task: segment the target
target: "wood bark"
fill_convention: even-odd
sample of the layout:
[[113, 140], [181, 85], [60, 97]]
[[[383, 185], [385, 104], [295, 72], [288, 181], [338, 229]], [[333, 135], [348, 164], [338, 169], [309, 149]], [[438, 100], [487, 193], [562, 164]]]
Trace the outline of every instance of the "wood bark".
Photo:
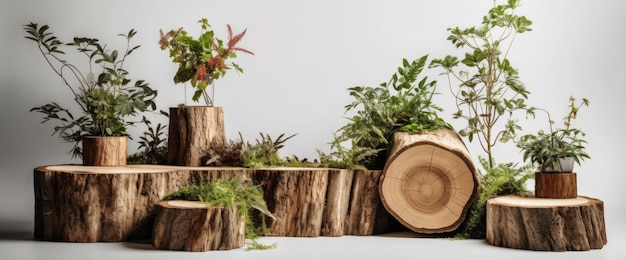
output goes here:
[[152, 229], [154, 206], [167, 194], [177, 191], [181, 186], [189, 184], [196, 179], [209, 181], [219, 178], [223, 179], [248, 175], [245, 168], [225, 168], [221, 169], [142, 165], [132, 165], [116, 167], [95, 167], [72, 165], [38, 167], [34, 171], [35, 211], [35, 240], [79, 242], [91, 242], [102, 241], [111, 242], [126, 241], [133, 238], [149, 237]]
[[264, 197], [269, 210], [277, 219], [267, 219], [267, 223], [270, 235], [278, 236], [297, 237], [315, 237], [320, 235], [323, 217], [328, 181], [328, 169], [306, 168], [273, 168], [269, 169], [259, 169], [254, 172], [254, 182], [260, 184], [264, 191]]
[[127, 162], [128, 150], [127, 142], [128, 136], [85, 136], [82, 140], [82, 146], [83, 152], [82, 157], [84, 166], [119, 166], [126, 165]]
[[488, 243], [497, 246], [520, 249], [524, 249], [540, 251], [563, 251], [601, 249], [607, 242], [604, 217], [604, 205], [601, 200], [581, 196], [571, 199], [548, 199], [531, 197], [505, 196], [491, 199], [487, 201], [487, 231], [486, 238]]
[[212, 146], [224, 145], [226, 141], [224, 126], [223, 111], [222, 107], [185, 106], [170, 108], [170, 116], [168, 136], [168, 164], [183, 166], [200, 166], [205, 165], [206, 156]]
[[411, 134], [404, 132], [395, 132], [389, 158], [384, 168], [379, 187], [382, 201], [385, 208], [400, 222], [409, 229], [419, 233], [431, 234], [446, 233], [454, 231], [463, 223], [469, 209], [476, 198], [479, 188], [479, 174], [474, 165], [468, 150], [456, 132], [446, 128], [423, 134]]
[[245, 242], [245, 224], [244, 220], [235, 207], [208, 207], [201, 202], [181, 201], [163, 201], [158, 203], [156, 207], [156, 217], [153, 231], [152, 244], [154, 248], [159, 249], [184, 251], [199, 252], [214, 250], [228, 250], [243, 247]]
[[345, 169], [328, 169], [328, 184], [326, 196], [326, 203], [324, 209], [321, 231], [321, 236], [343, 236], [344, 234], [346, 218], [348, 212], [348, 208], [350, 197], [350, 192], [354, 175], [354, 171]]
[[382, 204], [378, 189], [380, 178], [382, 171], [378, 170], [356, 170], [354, 173], [348, 211], [345, 226], [345, 235], [358, 235], [360, 236], [386, 233], [398, 230], [398, 222], [387, 212]]
[[224, 181], [237, 178], [246, 185], [259, 185], [264, 191], [264, 198], [271, 213], [280, 218], [276, 220], [268, 219], [270, 235], [302, 237], [325, 236], [338, 236], [347, 234], [364, 235], [391, 232], [390, 224], [397, 223], [382, 206], [377, 188], [381, 171], [366, 172], [341, 169], [311, 168], [286, 168], [254, 169], [230, 167], [196, 167], [161, 165], [130, 165], [114, 167], [94, 167], [78, 165], [41, 166], [34, 170], [35, 212], [35, 239], [51, 241], [92, 242], [101, 241], [116, 242], [147, 238], [151, 236], [155, 215], [154, 207], [166, 195], [176, 191], [182, 186], [199, 182], [207, 183], [218, 179]]
[[543, 173], [539, 172], [535, 174], [535, 196], [541, 198], [549, 198], [560, 199], [575, 198], [578, 196], [577, 191], [577, 182], [576, 173]]

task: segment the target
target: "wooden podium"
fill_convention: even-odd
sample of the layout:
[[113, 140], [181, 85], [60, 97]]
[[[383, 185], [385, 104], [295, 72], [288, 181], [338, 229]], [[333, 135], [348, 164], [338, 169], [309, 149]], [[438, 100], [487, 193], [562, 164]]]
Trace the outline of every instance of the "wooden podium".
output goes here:
[[486, 238], [489, 244], [503, 247], [541, 251], [581, 251], [593, 249], [601, 249], [607, 242], [606, 230], [604, 218], [604, 205], [601, 200], [580, 196], [570, 199], [549, 199], [532, 197], [504, 196], [494, 198], [487, 201], [487, 214], [486, 221], [487, 225]]

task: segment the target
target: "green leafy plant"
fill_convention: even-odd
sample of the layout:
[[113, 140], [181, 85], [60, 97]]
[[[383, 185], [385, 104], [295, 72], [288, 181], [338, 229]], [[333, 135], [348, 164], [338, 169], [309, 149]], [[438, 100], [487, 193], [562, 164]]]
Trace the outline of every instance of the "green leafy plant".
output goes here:
[[[499, 124], [500, 119], [520, 110], [533, 115], [533, 109], [528, 107], [525, 102], [529, 93], [519, 78], [517, 69], [512, 66], [508, 58], [508, 54], [517, 35], [531, 30], [530, 26], [532, 22], [525, 17], [516, 14], [516, 10], [520, 5], [520, 0], [508, 0], [506, 4], [496, 5], [483, 17], [482, 24], [464, 29], [457, 27], [447, 29], [450, 33], [448, 40], [457, 48], [464, 48], [468, 50], [462, 59], [452, 56], [433, 60], [430, 67], [442, 67], [450, 85], [450, 89], [456, 100], [458, 110], [453, 117], [467, 120], [467, 126], [458, 132], [468, 138], [470, 142], [476, 138], [488, 157], [489, 167], [494, 167], [493, 148], [497, 142], [507, 142], [513, 139], [521, 127], [517, 122], [509, 117], [505, 124]], [[458, 88], [453, 88], [453, 81], [458, 82]]]
[[[144, 116], [142, 120], [147, 129], [144, 131], [142, 136], [140, 136], [139, 147], [138, 146], [139, 151], [129, 156], [128, 160], [129, 164], [166, 164], [167, 160], [167, 142], [165, 130], [167, 126], [159, 123], [154, 127], [152, 126], [152, 122]], [[169, 116], [166, 112], [161, 110], [160, 113], [165, 116]]]
[[571, 128], [571, 121], [577, 117], [579, 111], [582, 106], [588, 106], [590, 101], [584, 98], [577, 105], [575, 97], [569, 97], [569, 106], [570, 110], [563, 120], [564, 128], [558, 128], [554, 129], [554, 121], [551, 119], [550, 114], [547, 110], [542, 110], [546, 112], [550, 126], [550, 130], [548, 133], [541, 130], [536, 134], [528, 134], [521, 137], [518, 146], [523, 153], [523, 159], [537, 165], [542, 172], [562, 172], [563, 167], [562, 163], [564, 158], [570, 158], [579, 165], [582, 160], [591, 158], [586, 152], [584, 146], [587, 142], [581, 138], [586, 135], [583, 131], [577, 128]]
[[261, 139], [257, 139], [255, 144], [248, 143], [242, 153], [243, 163], [243, 167], [258, 168], [281, 165], [283, 162], [278, 153], [279, 150], [284, 147], [284, 143], [296, 135], [296, 134], [286, 137], [284, 133], [279, 135], [274, 141], [269, 134], [260, 133]]
[[209, 183], [195, 183], [181, 187], [178, 191], [165, 196], [163, 200], [179, 200], [200, 201], [210, 207], [236, 207], [239, 213], [244, 218], [245, 224], [245, 238], [253, 241], [249, 245], [248, 249], [267, 249], [276, 247], [276, 245], [263, 245], [254, 240], [261, 235], [267, 235], [267, 228], [263, 220], [261, 226], [257, 226], [252, 218], [255, 210], [261, 212], [265, 216], [274, 217], [269, 211], [265, 202], [261, 188], [257, 186], [249, 186], [243, 185], [241, 181], [235, 178], [228, 181], [215, 180]]
[[218, 146], [212, 147], [207, 155], [208, 161], [205, 163], [210, 166], [238, 166], [250, 168], [259, 168], [285, 165], [287, 162], [279, 157], [278, 151], [284, 147], [284, 143], [298, 134], [296, 134], [286, 137], [284, 133], [279, 135], [275, 140], [268, 134], [260, 133], [261, 139], [255, 139], [256, 143], [252, 144], [244, 141], [239, 132], [240, 139], [235, 141], [231, 140], [226, 144]]
[[[332, 143], [331, 149], [335, 151], [329, 155], [320, 153], [321, 163], [342, 164], [351, 166], [362, 165], [370, 169], [382, 169], [386, 158], [386, 152], [394, 131], [403, 131], [413, 133], [422, 133], [450, 126], [436, 114], [443, 110], [431, 101], [436, 92], [436, 81], [429, 81], [428, 77], [418, 78], [425, 66], [428, 56], [426, 55], [411, 62], [403, 58], [402, 64], [387, 83], [382, 83], [377, 87], [367, 87], [357, 86], [348, 89], [351, 96], [355, 98], [353, 102], [345, 107], [347, 113], [356, 109], [356, 115], [349, 118], [350, 122], [338, 130]], [[346, 143], [351, 144], [350, 148], [342, 147]]]
[[191, 82], [192, 87], [196, 89], [192, 98], [197, 103], [202, 96], [207, 106], [213, 106], [214, 102], [213, 97], [207, 91], [207, 86], [211, 85], [213, 81], [225, 76], [228, 69], [232, 67], [239, 72], [243, 72], [243, 69], [237, 64], [233, 62], [227, 65], [227, 60], [237, 58], [237, 52], [242, 52], [254, 55], [251, 51], [237, 46], [237, 45], [244, 37], [246, 30], [234, 36], [231, 26], [227, 24], [228, 34], [228, 38], [227, 43], [217, 37], [205, 17], [198, 21], [201, 26], [200, 36], [196, 39], [188, 35], [188, 32], [181, 28], [177, 30], [171, 30], [165, 33], [161, 29], [159, 43], [162, 50], [169, 50], [169, 55], [174, 63], [178, 63], [178, 69], [173, 79], [175, 83]]
[[494, 167], [490, 167], [488, 162], [485, 158], [480, 158], [480, 162], [483, 168], [488, 169], [484, 175], [481, 175], [481, 191], [477, 200], [472, 206], [469, 212], [468, 217], [455, 236], [457, 238], [472, 238], [481, 239], [486, 237], [486, 204], [487, 200], [497, 196], [515, 194], [520, 194], [522, 195], [531, 193], [526, 188], [526, 180], [533, 178], [532, 165], [526, 165], [519, 167], [511, 163], [503, 164], [499, 164]]
[[[137, 115], [141, 112], [157, 109], [154, 100], [158, 92], [150, 88], [144, 80], [137, 80], [133, 83], [129, 77], [129, 73], [124, 67], [126, 60], [131, 53], [141, 46], [130, 46], [131, 39], [137, 33], [133, 28], [126, 34], [120, 34], [126, 41], [126, 48], [122, 51], [110, 50], [97, 39], [84, 37], [74, 37], [72, 42], [65, 44], [57, 38], [48, 25], [39, 26], [36, 22], [23, 26], [27, 34], [26, 38], [36, 42], [38, 49], [54, 72], [70, 90], [80, 110], [79, 116], [55, 102], [30, 109], [45, 115], [42, 123], [52, 120], [59, 122], [52, 133], [59, 136], [63, 141], [75, 144], [69, 153], [74, 157], [82, 157], [82, 149], [79, 144], [84, 136], [127, 136], [127, 126], [135, 123], [126, 119]], [[82, 69], [67, 60], [63, 50], [64, 46], [72, 46], [80, 54], [86, 56], [88, 63], [87, 69]]]

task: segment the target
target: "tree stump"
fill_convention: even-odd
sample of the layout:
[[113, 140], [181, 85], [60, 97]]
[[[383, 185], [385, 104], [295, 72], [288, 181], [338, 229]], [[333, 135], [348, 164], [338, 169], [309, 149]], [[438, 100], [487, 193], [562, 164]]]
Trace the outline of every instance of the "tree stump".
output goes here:
[[582, 196], [572, 199], [548, 199], [532, 197], [504, 196], [491, 199], [487, 201], [486, 238], [488, 243], [497, 246], [520, 249], [524, 249], [540, 251], [562, 251], [600, 249], [607, 243], [604, 215], [604, 203], [600, 200]]
[[571, 198], [575, 198], [578, 196], [577, 191], [577, 177], [576, 173], [548, 173], [536, 172], [535, 175], [535, 196], [541, 198], [567, 199]]
[[117, 242], [150, 237], [154, 220], [154, 208], [165, 195], [177, 191], [180, 187], [196, 182], [227, 181], [236, 177], [245, 185], [260, 185], [264, 192], [264, 198], [271, 213], [280, 218], [276, 220], [268, 219], [270, 235], [299, 237], [326, 236], [339, 236], [345, 234], [364, 235], [387, 231], [387, 219], [394, 219], [382, 208], [377, 189], [380, 171], [369, 174], [342, 169], [312, 168], [286, 168], [254, 169], [231, 167], [196, 167], [161, 165], [130, 165], [114, 167], [94, 167], [78, 165], [38, 166], [34, 171], [35, 211], [35, 239], [48, 241], [93, 242], [100, 241]]
[[345, 169], [329, 169], [328, 174], [328, 184], [326, 196], [326, 203], [324, 209], [321, 231], [321, 236], [343, 236], [344, 234], [346, 218], [348, 212], [348, 208], [350, 197], [350, 192], [354, 175], [354, 171]]
[[348, 211], [345, 226], [345, 234], [350, 235], [356, 235], [360, 236], [387, 233], [398, 230], [398, 224], [390, 213], [386, 211], [382, 203], [378, 189], [380, 178], [382, 171], [378, 170], [372, 170], [366, 171], [357, 169], [354, 173]]
[[128, 147], [127, 142], [128, 136], [85, 136], [82, 140], [82, 146], [83, 152], [82, 157], [84, 166], [122, 166], [127, 164]]
[[35, 212], [35, 227], [34, 238], [38, 240], [75, 242], [116, 242], [149, 236], [152, 225], [153, 208], [165, 195], [177, 191], [181, 186], [189, 184], [194, 180], [201, 180], [211, 181], [218, 178], [225, 179], [248, 175], [247, 168], [225, 168], [218, 170], [211, 168], [198, 168], [144, 165], [131, 165], [115, 167], [94, 167], [74, 165], [41, 166], [34, 170]]
[[226, 140], [224, 126], [223, 109], [220, 107], [192, 106], [170, 107], [168, 139], [168, 164], [183, 166], [200, 166], [205, 165], [205, 157], [211, 147], [225, 144]]
[[159, 249], [183, 251], [200, 252], [212, 250], [228, 250], [243, 247], [245, 242], [244, 220], [235, 207], [207, 207], [204, 203], [198, 202], [174, 200], [172, 201], [163, 201], [158, 203], [156, 209], [156, 217], [154, 225], [152, 243], [154, 248]]
[[328, 183], [328, 169], [314, 168], [273, 168], [269, 169], [259, 169], [254, 172], [254, 181], [260, 185], [264, 191], [264, 197], [269, 210], [277, 219], [267, 219], [268, 226], [270, 235], [278, 236], [297, 237], [315, 237], [320, 235], [322, 223]]
[[456, 132], [446, 128], [423, 134], [409, 134], [405, 132], [395, 132], [389, 158], [384, 169], [380, 184], [380, 195], [384, 206], [392, 215], [404, 225], [415, 232], [429, 234], [453, 232], [462, 224], [470, 207], [475, 200], [479, 189], [479, 175], [464, 144]]

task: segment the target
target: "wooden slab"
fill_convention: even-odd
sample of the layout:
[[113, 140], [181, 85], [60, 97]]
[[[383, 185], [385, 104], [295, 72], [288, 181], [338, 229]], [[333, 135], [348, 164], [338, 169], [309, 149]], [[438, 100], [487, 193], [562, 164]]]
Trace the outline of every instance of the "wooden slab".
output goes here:
[[[196, 167], [161, 165], [131, 165], [112, 167], [99, 167], [76, 165], [38, 166], [34, 171], [35, 211], [35, 239], [51, 241], [89, 242], [103, 241], [114, 242], [150, 237], [154, 220], [154, 207], [166, 195], [176, 191], [183, 186], [199, 180], [208, 182], [219, 179], [225, 181], [235, 177], [249, 185], [260, 185], [264, 191], [264, 198], [270, 209], [280, 220], [268, 220], [270, 234], [278, 236], [340, 236], [349, 233], [370, 235], [373, 229], [361, 230], [347, 226], [364, 225], [373, 225], [374, 219], [363, 222], [363, 217], [374, 217], [369, 210], [380, 211], [385, 209], [370, 206], [380, 202], [377, 189], [378, 179], [373, 180], [368, 187], [358, 183], [358, 196], [352, 192], [353, 170], [318, 168], [288, 168], [254, 169], [231, 167]], [[371, 204], [361, 202], [372, 198]], [[349, 214], [354, 221], [347, 221]]]
[[541, 251], [577, 251], [595, 249], [601, 249], [607, 242], [604, 214], [604, 205], [601, 200], [581, 196], [570, 199], [549, 199], [532, 197], [504, 196], [491, 199], [487, 201], [487, 217], [486, 221], [487, 227], [487, 242], [492, 245], [511, 248]]

